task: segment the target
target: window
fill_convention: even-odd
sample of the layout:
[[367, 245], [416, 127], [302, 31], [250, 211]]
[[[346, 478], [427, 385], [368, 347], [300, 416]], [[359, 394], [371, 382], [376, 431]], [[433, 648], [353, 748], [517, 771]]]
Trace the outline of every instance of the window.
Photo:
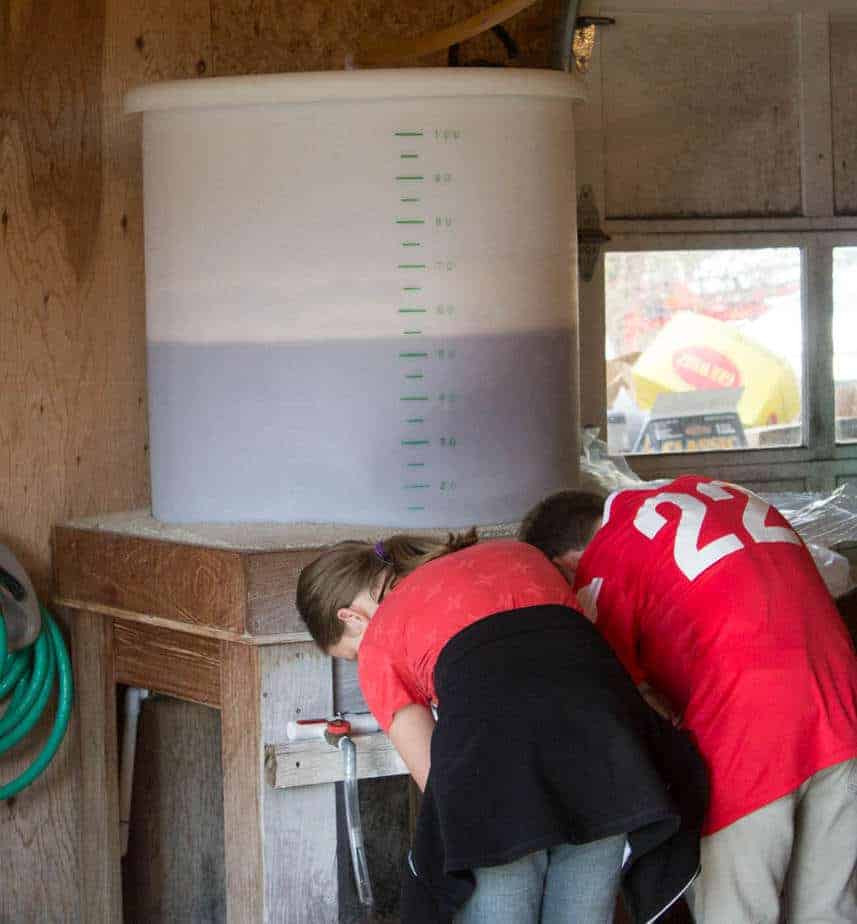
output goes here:
[[[847, 0], [708, 0], [596, 1], [589, 11], [611, 17], [613, 24], [599, 31], [587, 81], [587, 102], [576, 110], [576, 170], [581, 235], [579, 404], [581, 423], [605, 433], [611, 452], [629, 455], [631, 470], [646, 480], [690, 471], [733, 481], [760, 491], [827, 491], [857, 480], [857, 186], [853, 165], [857, 160], [853, 91], [857, 74], [857, 13]], [[598, 229], [610, 238], [602, 243], [604, 259], [593, 261]]]
[[[768, 248], [607, 252], [605, 274], [608, 445], [613, 453], [657, 453], [794, 446], [801, 444], [801, 369], [802, 365], [801, 252], [796, 246]], [[857, 259], [853, 260], [852, 285], [857, 285]]]
[[839, 443], [857, 443], [857, 247], [834, 247], [833, 252], [833, 330], [836, 439]]

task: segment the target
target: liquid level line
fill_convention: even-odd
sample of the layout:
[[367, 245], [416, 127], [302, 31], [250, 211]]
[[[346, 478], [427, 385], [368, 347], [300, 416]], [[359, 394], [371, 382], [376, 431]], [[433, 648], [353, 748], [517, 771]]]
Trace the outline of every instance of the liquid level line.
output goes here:
[[416, 153], [400, 153], [400, 159], [419, 159], [419, 155]]
[[406, 247], [418, 247], [422, 246], [420, 242], [405, 241], [407, 242], [401, 242], [401, 246]]
[[397, 313], [410, 314], [426, 313], [428, 309], [421, 308], [400, 308]]
[[420, 424], [424, 423], [424, 418], [420, 417], [416, 417], [414, 418], [410, 418], [406, 419], [406, 423], [413, 424]]
[[423, 462], [416, 462], [412, 463], [408, 463], [407, 466], [409, 468], [420, 468], [425, 467], [425, 463]]
[[417, 396], [401, 396], [399, 400], [406, 401], [425, 401], [429, 400], [427, 395], [424, 396], [421, 395]]
[[399, 355], [400, 358], [428, 358], [428, 352], [400, 352]]
[[426, 446], [430, 445], [430, 440], [400, 440], [402, 446]]
[[406, 374], [405, 377], [407, 379], [423, 379], [424, 375], [421, 373], [412, 373], [410, 374]]
[[396, 224], [411, 224], [420, 225], [425, 224], [425, 219], [396, 219]]
[[423, 181], [425, 176], [421, 175], [398, 175], [394, 178], [398, 181]]
[[398, 264], [397, 269], [426, 269], [427, 264]]
[[428, 483], [410, 483], [402, 486], [406, 490], [417, 490], [428, 489], [432, 486]]
[[393, 134], [398, 137], [422, 137], [424, 133], [422, 130], [396, 130]]
[[420, 512], [425, 510], [425, 506], [408, 506], [408, 511], [413, 512]]
[[422, 200], [418, 197], [400, 197], [400, 202], [407, 203], [418, 203]]
[[403, 333], [405, 335], [421, 335], [423, 331], [415, 329], [414, 329], [410, 329], [408, 330], [404, 330]]
[[417, 292], [422, 291], [422, 287], [415, 287], [411, 286], [413, 287], [403, 287], [402, 291], [407, 292]]

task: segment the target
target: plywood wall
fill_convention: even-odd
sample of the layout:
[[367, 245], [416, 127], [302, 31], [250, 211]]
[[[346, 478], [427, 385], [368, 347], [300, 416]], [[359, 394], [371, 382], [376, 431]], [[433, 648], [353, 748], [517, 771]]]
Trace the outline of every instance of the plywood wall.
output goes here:
[[[146, 506], [149, 499], [145, 375], [144, 281], [138, 120], [122, 116], [121, 101], [126, 90], [141, 83], [171, 78], [338, 68], [359, 37], [412, 34], [449, 24], [488, 5], [487, 0], [23, 0], [0, 0], [0, 542], [10, 545], [32, 575], [43, 599], [50, 596], [50, 532], [54, 523], [73, 516]], [[71, 922], [79, 920], [77, 901], [78, 806], [76, 796], [80, 744], [74, 723], [57, 758], [39, 784], [0, 807], [0, 922]], [[508, 24], [522, 48], [521, 63], [544, 67], [549, 55], [550, 21], [559, 3], [540, 2]], [[504, 57], [498, 42], [487, 37], [462, 48], [462, 61]], [[33, 754], [24, 749], [0, 765], [0, 779], [12, 778]], [[443, 64], [442, 56], [416, 63]]]

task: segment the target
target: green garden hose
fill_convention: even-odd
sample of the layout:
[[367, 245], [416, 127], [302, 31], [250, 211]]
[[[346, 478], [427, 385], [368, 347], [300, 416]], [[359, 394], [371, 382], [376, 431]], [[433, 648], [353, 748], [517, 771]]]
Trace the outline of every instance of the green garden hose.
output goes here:
[[8, 650], [6, 624], [0, 609], [0, 704], [8, 697], [8, 703], [0, 719], [0, 756], [20, 742], [38, 722], [50, 698], [56, 680], [58, 688], [58, 705], [52, 730], [42, 750], [26, 770], [17, 777], [0, 787], [0, 800], [9, 799], [33, 782], [44, 770], [55, 754], [64, 736], [70, 717], [73, 695], [72, 670], [68, 651], [61, 633], [52, 616], [44, 607], [40, 607], [42, 626], [41, 633], [31, 645], [13, 653]]

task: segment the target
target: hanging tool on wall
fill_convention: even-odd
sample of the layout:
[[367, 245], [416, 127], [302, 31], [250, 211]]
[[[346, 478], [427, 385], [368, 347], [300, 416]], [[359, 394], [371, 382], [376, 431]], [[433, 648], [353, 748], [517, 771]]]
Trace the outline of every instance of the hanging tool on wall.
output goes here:
[[0, 784], [0, 800], [11, 798], [28, 786], [43, 772], [54, 756], [64, 736], [70, 717], [73, 695], [72, 671], [68, 651], [61, 633], [51, 614], [38, 603], [33, 586], [26, 573], [10, 550], [0, 544], [0, 703], [9, 699], [0, 720], [0, 756], [12, 749], [29, 733], [39, 720], [46, 707], [56, 682], [58, 693], [58, 704], [53, 726], [46, 743], [26, 770], [8, 783]]

